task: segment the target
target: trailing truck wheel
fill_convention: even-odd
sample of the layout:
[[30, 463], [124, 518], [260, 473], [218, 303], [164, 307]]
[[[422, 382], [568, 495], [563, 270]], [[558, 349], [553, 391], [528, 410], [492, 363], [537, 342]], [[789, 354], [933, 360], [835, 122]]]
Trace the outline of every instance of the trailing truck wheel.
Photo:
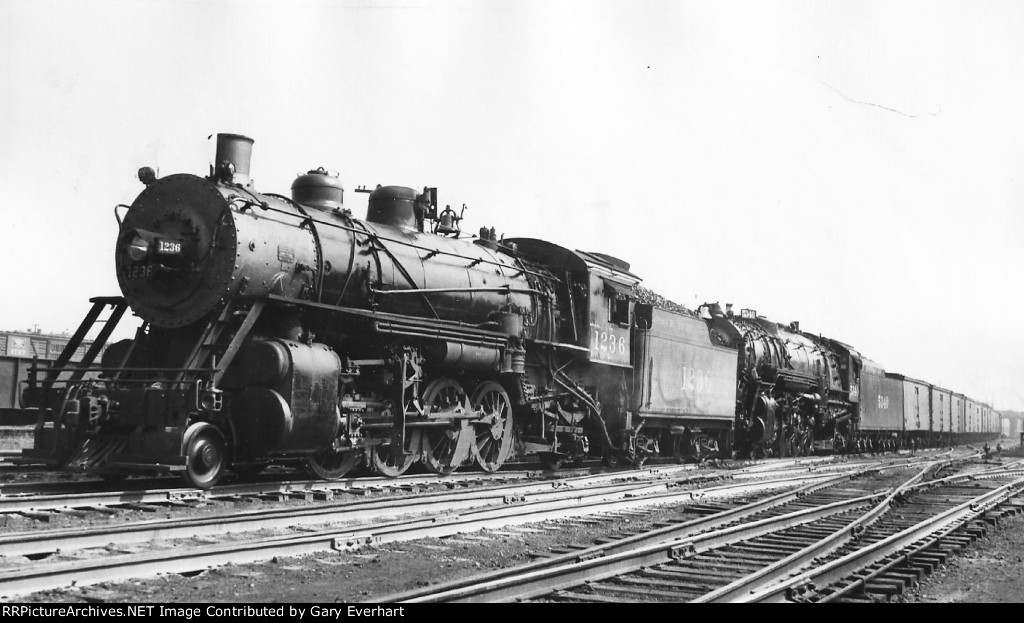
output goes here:
[[316, 455], [307, 457], [305, 461], [305, 468], [312, 476], [325, 480], [337, 480], [342, 478], [355, 467], [362, 453], [360, 450], [353, 450], [337, 451], [331, 448]]
[[484, 417], [479, 421], [473, 423], [475, 435], [473, 450], [474, 458], [483, 471], [490, 473], [496, 472], [512, 453], [513, 443], [513, 425], [512, 406], [508, 395], [499, 383], [493, 382], [485, 382], [477, 388], [471, 399], [472, 406], [483, 411]]
[[182, 477], [188, 485], [202, 489], [208, 489], [215, 485], [223, 475], [226, 467], [226, 448], [220, 431], [213, 425], [206, 423], [197, 423], [189, 427], [183, 438], [183, 452], [186, 458], [186, 468], [182, 473]]

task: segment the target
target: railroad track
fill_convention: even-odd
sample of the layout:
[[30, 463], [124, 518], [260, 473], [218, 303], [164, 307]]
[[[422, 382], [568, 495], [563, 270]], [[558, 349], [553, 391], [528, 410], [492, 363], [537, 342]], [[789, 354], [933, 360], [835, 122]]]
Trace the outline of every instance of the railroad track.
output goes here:
[[[71, 486], [94, 490], [110, 487], [105, 480], [94, 475], [68, 471], [24, 458], [20, 452], [0, 452], [0, 479], [6, 481], [0, 488], [0, 492], [7, 489], [11, 492], [57, 490]], [[247, 482], [269, 482], [275, 480], [293, 480], [296, 473], [304, 474], [305, 470], [301, 466], [283, 463], [269, 467], [270, 471], [248, 478]], [[181, 479], [172, 475], [136, 476], [129, 481], [136, 488], [168, 487], [168, 483], [179, 483]], [[500, 472], [540, 472], [547, 470], [538, 460], [519, 460], [506, 462]], [[580, 474], [606, 470], [601, 461], [596, 459], [587, 459], [557, 472], [564, 475]], [[651, 458], [644, 464], [647, 468], [677, 465], [676, 460], [669, 458]], [[475, 474], [483, 478], [485, 473], [476, 466], [468, 465], [459, 469], [456, 474], [464, 475]], [[347, 480], [371, 476], [366, 469], [356, 469]], [[240, 480], [237, 475], [229, 473], [224, 480]], [[108, 482], [120, 482], [115, 479]]]
[[[420, 495], [407, 499], [381, 500], [297, 509], [280, 509], [207, 518], [141, 522], [127, 526], [103, 526], [70, 530], [34, 531], [0, 537], [0, 551], [7, 553], [0, 571], [0, 595], [7, 598], [41, 590], [142, 577], [162, 573], [188, 573], [230, 563], [237, 564], [327, 550], [349, 550], [371, 544], [456, 534], [573, 516], [582, 516], [698, 501], [696, 513], [707, 512], [705, 505], [713, 500], [757, 496], [806, 484], [846, 481], [855, 470], [876, 469], [876, 465], [848, 465], [845, 473], [821, 472], [813, 465], [801, 467], [801, 473], [775, 477], [761, 470], [736, 473], [731, 481], [698, 486], [709, 477], [687, 473], [688, 469], [679, 467], [676, 478], [668, 478], [662, 469], [647, 478], [621, 483], [622, 474], [606, 474], [549, 482], [532, 482], [480, 490]], [[287, 531], [252, 537], [253, 531], [281, 530], [286, 525]], [[382, 517], [413, 517], [384, 524]], [[333, 524], [327, 528], [315, 524]]]
[[762, 601], [864, 599], [865, 591], [892, 591], [936, 560], [936, 549], [947, 555], [951, 543], [961, 548], [978, 529], [976, 523], [1020, 508], [1010, 500], [1024, 485], [1019, 466], [1003, 467], [944, 477], [929, 476], [944, 465], [935, 462], [895, 488], [840, 500], [815, 499], [809, 495], [797, 502], [775, 508], [765, 516], [740, 522], [726, 516], [700, 534], [689, 536], [652, 533], [612, 547], [598, 546], [549, 560], [420, 590], [384, 597], [382, 601], [401, 603], [452, 601], [485, 602], [518, 601]]
[[80, 516], [84, 513], [114, 514], [120, 510], [155, 512], [222, 502], [234, 504], [244, 500], [268, 502], [293, 500], [308, 501], [329, 501], [360, 496], [399, 495], [460, 488], [475, 488], [527, 480], [569, 480], [580, 477], [591, 481], [636, 478], [674, 477], [678, 474], [702, 474], [707, 478], [753, 478], [762, 473], [797, 474], [812, 470], [824, 472], [845, 469], [849, 462], [838, 462], [830, 457], [761, 462], [732, 469], [700, 469], [696, 466], [668, 464], [637, 469], [599, 470], [594, 474], [588, 469], [560, 471], [556, 473], [540, 471], [503, 471], [496, 475], [486, 475], [476, 472], [459, 472], [443, 477], [431, 474], [406, 475], [399, 478], [363, 477], [331, 481], [308, 479], [274, 479], [222, 485], [204, 491], [177, 485], [177, 480], [161, 479], [132, 480], [125, 488], [113, 489], [110, 484], [97, 481], [81, 482], [21, 483], [0, 486], [0, 515], [14, 513], [43, 522], [65, 515]]
[[883, 601], [914, 584], [946, 560], [950, 554], [962, 550], [1006, 516], [1024, 511], [1024, 501], [1016, 499], [1024, 487], [1024, 468], [1018, 463], [1008, 468], [998, 468], [970, 476], [970, 482], [954, 477], [938, 483], [924, 495], [911, 498], [901, 509], [902, 517], [858, 536], [857, 541], [843, 547], [827, 561], [823, 561], [813, 569], [752, 591], [742, 601], [759, 602], [791, 601], [808, 602], [852, 601]]
[[34, 489], [30, 487], [23, 493], [6, 488], [0, 489], [0, 514], [16, 513], [35, 519], [46, 521], [58, 514], [78, 514], [82, 511], [110, 512], [122, 509], [154, 512], [159, 510], [185, 506], [190, 507], [216, 501], [234, 502], [249, 500], [283, 501], [293, 499], [308, 501], [329, 501], [340, 497], [412, 493], [431, 488], [449, 489], [484, 486], [526, 480], [533, 476], [528, 472], [507, 472], [498, 477], [483, 478], [478, 474], [454, 474], [443, 479], [436, 476], [405, 476], [395, 479], [373, 477], [332, 481], [310, 480], [304, 479], [223, 485], [205, 491], [185, 487], [147, 486], [149, 482], [127, 489], [116, 489], [73, 486], [56, 493], [31, 493]]
[[[0, 513], [39, 511], [38, 519], [47, 519], [44, 511], [96, 507], [119, 507], [118, 497], [127, 505], [161, 504], [163, 499], [172, 500], [234, 498], [249, 496], [330, 498], [332, 492], [374, 492], [426, 486], [456, 486], [477, 480], [500, 482], [528, 477], [565, 478], [588, 474], [688, 469], [707, 471], [727, 470], [735, 473], [777, 471], [788, 466], [796, 472], [806, 468], [835, 469], [848, 462], [901, 460], [897, 455], [873, 457], [856, 455], [849, 457], [830, 456], [759, 460], [708, 466], [680, 465], [670, 460], [651, 460], [645, 467], [609, 469], [597, 464], [556, 471], [543, 470], [538, 464], [520, 463], [495, 475], [472, 470], [461, 471], [442, 477], [429, 473], [409, 474], [397, 479], [360, 475], [333, 482], [295, 477], [296, 472], [285, 467], [245, 480], [230, 481], [205, 492], [180, 485], [180, 479], [169, 477], [154, 477], [104, 481], [91, 476], [51, 471], [37, 465], [0, 464]], [[39, 477], [30, 479], [18, 478], [28, 474]], [[915, 458], [905, 455], [901, 459], [910, 461]]]

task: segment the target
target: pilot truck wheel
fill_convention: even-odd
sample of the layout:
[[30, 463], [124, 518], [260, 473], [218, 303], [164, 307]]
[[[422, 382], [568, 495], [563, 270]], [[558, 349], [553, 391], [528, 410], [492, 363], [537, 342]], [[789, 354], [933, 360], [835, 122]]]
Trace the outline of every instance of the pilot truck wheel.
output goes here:
[[215, 485], [223, 475], [226, 467], [227, 450], [220, 431], [213, 425], [206, 423], [197, 423], [189, 427], [183, 439], [183, 449], [186, 459], [186, 469], [182, 472], [182, 476], [186, 483], [199, 489], [208, 489]]

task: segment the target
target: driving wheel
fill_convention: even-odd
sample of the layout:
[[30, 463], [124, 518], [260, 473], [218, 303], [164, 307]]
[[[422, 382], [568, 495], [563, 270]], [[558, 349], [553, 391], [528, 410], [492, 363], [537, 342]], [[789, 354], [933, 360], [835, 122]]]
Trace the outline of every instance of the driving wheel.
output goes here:
[[493, 382], [485, 382], [477, 388], [471, 399], [471, 404], [475, 409], [482, 410], [484, 415], [480, 420], [473, 422], [475, 436], [473, 450], [474, 459], [484, 471], [489, 473], [497, 471], [510, 455], [513, 447], [513, 419], [511, 405], [508, 395], [499, 383]]
[[[454, 421], [448, 426], [435, 426], [427, 427], [422, 430], [423, 458], [425, 466], [434, 473], [445, 475], [452, 473], [463, 461], [456, 456], [461, 432], [459, 421]], [[454, 378], [439, 378], [430, 383], [423, 395], [424, 410], [426, 414], [437, 413], [459, 408], [465, 401], [465, 391]]]

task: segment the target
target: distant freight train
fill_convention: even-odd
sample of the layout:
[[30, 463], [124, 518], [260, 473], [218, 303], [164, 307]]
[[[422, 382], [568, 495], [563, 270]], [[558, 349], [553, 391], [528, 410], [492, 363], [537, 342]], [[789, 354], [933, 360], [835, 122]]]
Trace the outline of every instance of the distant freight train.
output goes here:
[[[0, 426], [19, 422], [24, 414], [18, 408], [21, 381], [28, 379], [28, 369], [33, 366], [44, 366], [57, 359], [66, 347], [70, 336], [45, 334], [37, 329], [25, 331], [0, 331]], [[80, 361], [90, 344], [86, 342], [80, 346], [70, 361]]]
[[[589, 456], [637, 462], [658, 454], [696, 460], [716, 456], [780, 456], [958, 443], [989, 438], [1000, 430], [991, 407], [926, 383], [887, 373], [843, 343], [773, 323], [748, 310], [736, 315], [711, 303], [692, 313], [644, 288], [627, 263], [602, 253], [575, 251], [540, 239], [497, 239], [491, 228], [469, 237], [460, 231], [461, 216], [449, 207], [438, 213], [436, 190], [380, 185], [369, 194], [366, 219], [358, 220], [345, 206], [338, 177], [319, 168], [295, 179], [290, 197], [256, 192], [248, 175], [253, 140], [222, 133], [209, 177], [179, 173], [158, 179], [148, 167], [139, 171], [145, 188], [130, 207], [119, 206], [115, 266], [123, 297], [99, 298], [57, 363], [30, 379], [23, 401], [39, 412], [31, 458], [105, 476], [136, 472], [178, 471], [191, 486], [210, 488], [228, 470], [251, 475], [272, 462], [303, 462], [315, 476], [337, 480], [361, 463], [386, 476], [399, 476], [417, 462], [442, 475], [470, 462], [491, 473], [513, 458], [535, 455], [551, 468]], [[134, 339], [112, 344], [97, 357], [128, 307], [144, 321]], [[98, 327], [98, 336], [79, 365], [70, 365], [70, 354]]]

